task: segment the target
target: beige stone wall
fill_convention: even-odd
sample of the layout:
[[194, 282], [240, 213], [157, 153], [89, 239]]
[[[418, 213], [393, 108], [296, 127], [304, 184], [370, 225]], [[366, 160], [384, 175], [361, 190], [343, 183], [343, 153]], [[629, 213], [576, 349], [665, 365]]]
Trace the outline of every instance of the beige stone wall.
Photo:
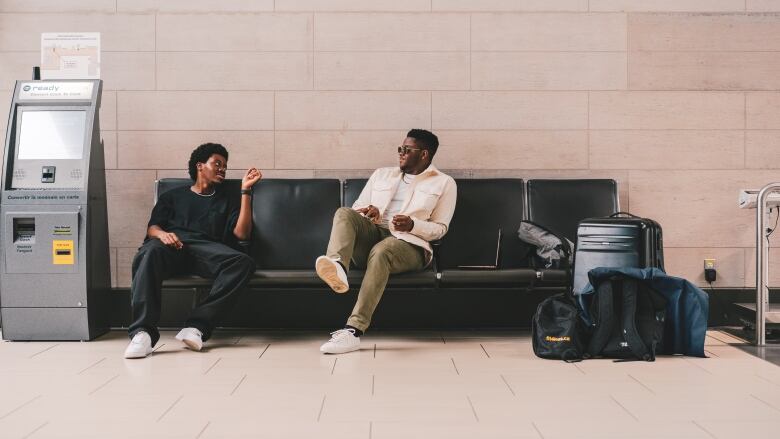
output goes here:
[[[131, 258], [142, 237], [152, 202], [152, 182], [162, 176], [183, 176], [188, 152], [202, 141], [219, 141], [231, 147], [231, 167], [260, 166], [268, 177], [346, 177], [367, 175], [372, 168], [395, 163], [394, 149], [409, 127], [431, 128], [443, 141], [437, 164], [461, 177], [611, 177], [619, 181], [623, 209], [660, 220], [665, 230], [668, 272], [702, 282], [702, 258], [717, 257], [720, 276], [717, 287], [742, 287], [754, 284], [754, 212], [736, 209], [737, 190], [780, 179], [780, 0], [111, 0], [0, 0], [0, 116], [4, 121], [14, 79], [28, 79], [32, 65], [38, 65], [41, 31], [98, 31], [102, 33], [104, 97], [101, 119], [107, 154], [110, 226], [114, 285], [128, 287]], [[780, 281], [780, 258], [777, 254], [774, 279]]]

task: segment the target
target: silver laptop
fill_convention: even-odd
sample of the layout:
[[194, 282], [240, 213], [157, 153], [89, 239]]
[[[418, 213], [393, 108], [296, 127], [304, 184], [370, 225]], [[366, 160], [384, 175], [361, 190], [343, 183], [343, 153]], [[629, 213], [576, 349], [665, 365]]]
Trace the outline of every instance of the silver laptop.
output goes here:
[[458, 268], [461, 269], [487, 270], [493, 270], [497, 269], [499, 265], [501, 248], [502, 229], [500, 227], [498, 230], [498, 236], [496, 246], [495, 260], [494, 265], [459, 265]]

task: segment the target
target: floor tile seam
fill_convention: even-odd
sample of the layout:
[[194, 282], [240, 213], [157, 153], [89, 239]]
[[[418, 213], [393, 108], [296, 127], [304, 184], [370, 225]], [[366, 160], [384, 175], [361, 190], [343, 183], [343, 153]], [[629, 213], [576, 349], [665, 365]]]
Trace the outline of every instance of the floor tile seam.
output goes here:
[[466, 398], [469, 404], [475, 419], [478, 424], [480, 421], [476, 409], [469, 395], [466, 395]]
[[222, 359], [222, 357], [218, 357], [216, 361], [202, 374], [205, 375], [209, 373]]
[[109, 384], [116, 379], [120, 377], [120, 375], [116, 374], [105, 382], [93, 390], [94, 391], [89, 392], [87, 396], [91, 396], [108, 385]]
[[91, 368], [98, 365], [99, 364], [107, 359], [107, 357], [104, 357], [102, 358], [96, 362], [88, 366], [77, 373], [77, 375], [79, 375]]
[[[735, 344], [738, 345], [745, 344], [734, 337], [728, 334], [725, 334], [720, 331], [712, 331], [707, 333], [707, 335], [723, 343], [727, 346], [729, 346], [733, 347]], [[734, 339], [732, 341], [728, 341], [718, 337], [714, 334], [724, 335], [727, 337]]]
[[195, 438], [196, 439], [200, 439], [203, 434], [211, 424], [211, 422], [210, 420], [206, 422], [206, 423]]
[[774, 410], [780, 412], [780, 408], [775, 407], [774, 405], [767, 401], [754, 394], [751, 393], [750, 396]]
[[183, 398], [185, 394], [182, 394], [160, 415], [155, 422], [159, 423]]
[[321, 420], [321, 418], [325, 405], [327, 394], [324, 394], [322, 400], [319, 412], [317, 418], [317, 419], [318, 424]]
[[47, 348], [35, 353], [32, 355], [27, 358], [30, 359], [31, 359], [52, 349], [53, 349], [61, 344], [59, 343], [57, 343]]
[[6, 413], [1, 416], [0, 415], [0, 420], [2, 420], [8, 417], [14, 413], [22, 409], [28, 405], [31, 404], [43, 396], [44, 395], [40, 394], [25, 402]]
[[230, 396], [234, 395], [237, 390], [248, 376], [248, 374], [244, 374], [240, 381], [238, 383], [233, 389], [230, 394]]
[[613, 402], [619, 406], [623, 411], [636, 421], [639, 422], [639, 418], [635, 415], [627, 408], [621, 403], [620, 403], [614, 395], [611, 394], [609, 395]]
[[755, 373], [755, 377], [756, 376], [761, 379], [772, 384], [777, 385], [775, 386], [780, 386], [780, 383], [774, 381], [759, 374], [760, 373]]
[[44, 428], [44, 427], [50, 423], [50, 421], [45, 421], [45, 422], [37, 427], [27, 434], [22, 437], [22, 439], [27, 439], [31, 437], [37, 432]]
[[713, 433], [708, 430], [703, 426], [701, 424], [694, 420], [690, 421], [697, 427], [701, 430], [703, 431], [709, 436], [714, 439], [718, 439], [717, 438]]
[[649, 391], [651, 394], [655, 395], [655, 393], [649, 386], [645, 384], [637, 378], [630, 374], [627, 374], [630, 378], [636, 382], [642, 387]]
[[457, 375], [460, 375], [460, 372], [457, 366], [453, 357], [450, 357], [450, 359]]
[[707, 369], [703, 366], [692, 360], [686, 357], [684, 357], [684, 361], [687, 363], [692, 365], [708, 374], [713, 375], [714, 375], [713, 372]]
[[258, 357], [258, 359], [261, 359], [268, 349], [270, 348], [271, 344], [272, 343], [268, 343], [264, 349]]
[[534, 429], [541, 439], [545, 439], [544, 436], [539, 428], [536, 424], [536, 423], [532, 421], [531, 424]]
[[516, 397], [516, 393], [514, 391], [511, 386], [506, 379], [503, 374], [500, 374], [500, 376], [502, 380], [507, 387], [511, 393], [512, 395]]

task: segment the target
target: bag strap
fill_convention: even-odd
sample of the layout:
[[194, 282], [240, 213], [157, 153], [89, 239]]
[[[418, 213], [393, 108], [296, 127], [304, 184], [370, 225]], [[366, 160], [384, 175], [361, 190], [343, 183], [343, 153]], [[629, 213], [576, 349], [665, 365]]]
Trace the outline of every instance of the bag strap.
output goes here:
[[625, 277], [623, 281], [623, 323], [623, 334], [629, 348], [638, 359], [646, 361], [655, 361], [653, 353], [647, 347], [639, 335], [636, 324], [636, 315], [638, 299], [638, 281], [632, 278]]
[[618, 217], [623, 216], [631, 218], [642, 218], [640, 217], [632, 214], [628, 212], [620, 211], [609, 215], [609, 218], [614, 218]]
[[595, 330], [592, 335], [587, 350], [589, 356], [592, 357], [598, 356], [607, 344], [611, 335], [615, 319], [614, 310], [613, 287], [611, 278], [600, 283], [596, 292], [596, 296], [593, 302], [598, 310], [595, 323]]
[[582, 359], [574, 349], [568, 349], [561, 355], [561, 358], [564, 362], [569, 363], [573, 363], [580, 362], [583, 360]]

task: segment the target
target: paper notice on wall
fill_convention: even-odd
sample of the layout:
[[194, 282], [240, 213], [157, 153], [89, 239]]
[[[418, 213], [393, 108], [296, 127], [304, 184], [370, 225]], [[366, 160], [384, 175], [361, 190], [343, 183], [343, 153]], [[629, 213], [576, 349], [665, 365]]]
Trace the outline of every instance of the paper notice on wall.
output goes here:
[[91, 33], [41, 33], [41, 79], [100, 79], [100, 33], [93, 32]]

